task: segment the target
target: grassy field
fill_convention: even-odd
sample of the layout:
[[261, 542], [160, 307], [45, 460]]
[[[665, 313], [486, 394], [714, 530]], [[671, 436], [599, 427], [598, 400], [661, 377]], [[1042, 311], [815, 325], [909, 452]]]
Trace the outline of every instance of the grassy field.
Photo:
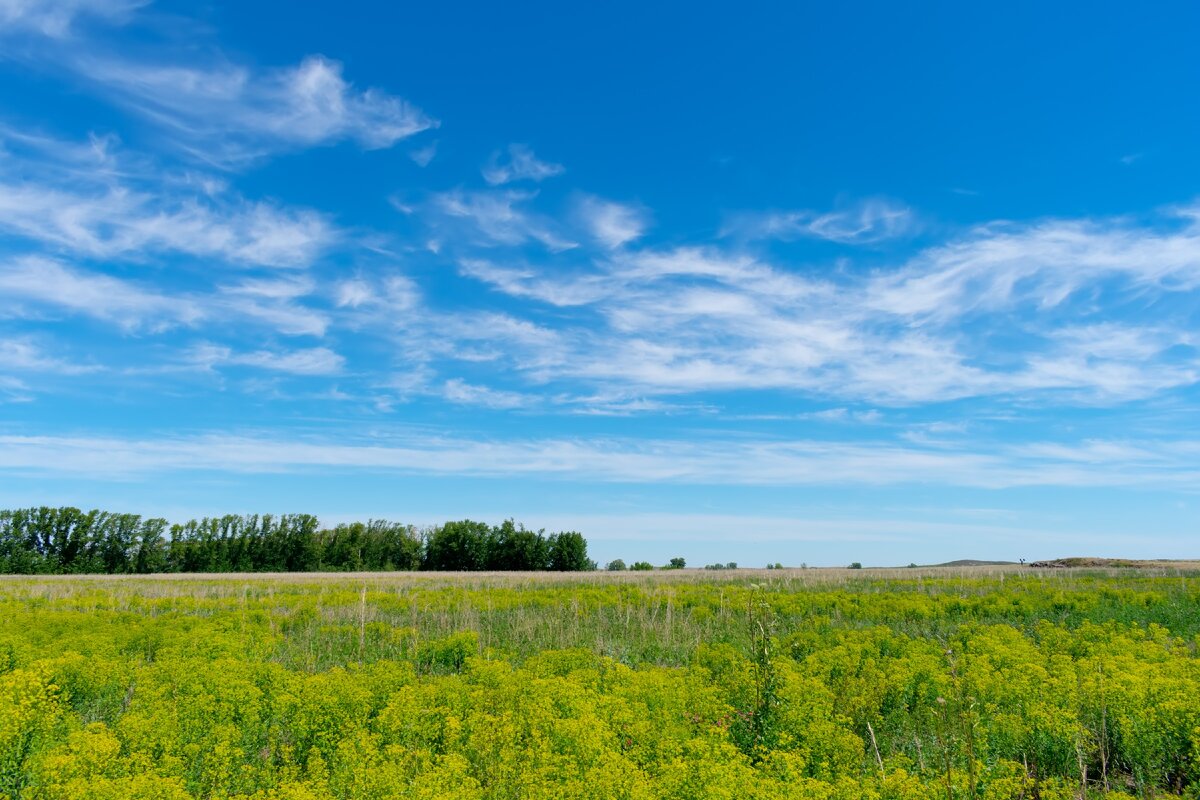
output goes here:
[[877, 570], [758, 570], [561, 574], [330, 574], [0, 578], [0, 798], [533, 798], [548, 797], [1053, 798], [1200, 795], [1200, 586], [1195, 564], [1159, 564], [1136, 569], [1034, 569], [1011, 566]]

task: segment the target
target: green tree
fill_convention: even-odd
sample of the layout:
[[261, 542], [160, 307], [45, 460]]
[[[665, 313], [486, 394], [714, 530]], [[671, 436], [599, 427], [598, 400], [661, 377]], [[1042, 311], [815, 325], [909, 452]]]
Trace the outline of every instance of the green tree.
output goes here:
[[485, 523], [467, 520], [449, 522], [430, 531], [427, 538], [422, 568], [426, 570], [455, 571], [483, 570], [488, 562], [488, 551], [491, 539], [491, 528]]
[[167, 571], [167, 551], [163, 533], [167, 526], [166, 519], [155, 518], [143, 521], [139, 531], [133, 566], [133, 571], [140, 574], [158, 573]]
[[509, 519], [493, 529], [488, 556], [487, 568], [493, 570], [506, 570], [521, 571], [544, 570], [549, 567], [551, 557], [550, 544], [542, 533], [529, 530]]
[[422, 541], [413, 526], [381, 520], [370, 520], [366, 527], [368, 538], [374, 548], [378, 548], [379, 556], [370, 559], [371, 569], [417, 570], [420, 566], [422, 553]]
[[554, 534], [549, 537], [549, 569], [556, 571], [585, 571], [595, 569], [595, 563], [588, 558], [586, 540], [579, 532], [570, 531]]

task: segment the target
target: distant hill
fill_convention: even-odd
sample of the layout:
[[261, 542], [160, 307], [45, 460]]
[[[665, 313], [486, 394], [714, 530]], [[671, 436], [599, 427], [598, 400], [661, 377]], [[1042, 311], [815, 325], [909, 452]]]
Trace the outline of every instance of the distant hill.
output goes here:
[[1189, 567], [1196, 562], [1181, 560], [1160, 559], [1152, 560], [1102, 558], [1092, 557], [1070, 557], [1032, 562], [1026, 565], [1033, 568], [1115, 568], [1179, 567]]
[[1040, 569], [1093, 568], [1105, 569], [1118, 568], [1164, 568], [1195, 569], [1200, 568], [1200, 560], [1182, 560], [1160, 559], [1153, 560], [1089, 557], [1066, 557], [1022, 563], [1013, 561], [993, 560], [963, 559], [935, 564], [919, 565], [928, 568], [942, 568], [1000, 566], [1021, 566]]

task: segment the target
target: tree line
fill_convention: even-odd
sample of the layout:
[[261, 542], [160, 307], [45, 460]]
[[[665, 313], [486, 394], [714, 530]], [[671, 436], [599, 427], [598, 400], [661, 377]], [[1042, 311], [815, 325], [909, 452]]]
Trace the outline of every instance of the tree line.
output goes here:
[[528, 570], [583, 571], [597, 568], [588, 556], [586, 540], [578, 532], [547, 533], [530, 530], [510, 519], [498, 525], [465, 520], [424, 528], [383, 520], [339, 524], [332, 528], [322, 528], [315, 516], [304, 514], [227, 515], [173, 524], [161, 518], [68, 507], [0, 510], [0, 574], [104, 574], [436, 570], [461, 571], [500, 570]]

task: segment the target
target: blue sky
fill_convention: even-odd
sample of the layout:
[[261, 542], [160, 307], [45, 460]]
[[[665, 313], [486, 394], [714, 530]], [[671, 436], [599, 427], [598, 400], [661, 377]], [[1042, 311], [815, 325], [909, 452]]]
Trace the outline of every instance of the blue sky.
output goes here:
[[785, 4], [390, 4], [181, 4], [112, 0], [0, 0], [0, 505], [68, 504], [180, 517], [215, 513], [306, 511], [329, 522], [374, 516], [426, 524], [467, 516], [584, 532], [596, 558], [842, 564], [1071, 555], [1196, 556], [1200, 476], [1200, 113], [1195, 4]]

